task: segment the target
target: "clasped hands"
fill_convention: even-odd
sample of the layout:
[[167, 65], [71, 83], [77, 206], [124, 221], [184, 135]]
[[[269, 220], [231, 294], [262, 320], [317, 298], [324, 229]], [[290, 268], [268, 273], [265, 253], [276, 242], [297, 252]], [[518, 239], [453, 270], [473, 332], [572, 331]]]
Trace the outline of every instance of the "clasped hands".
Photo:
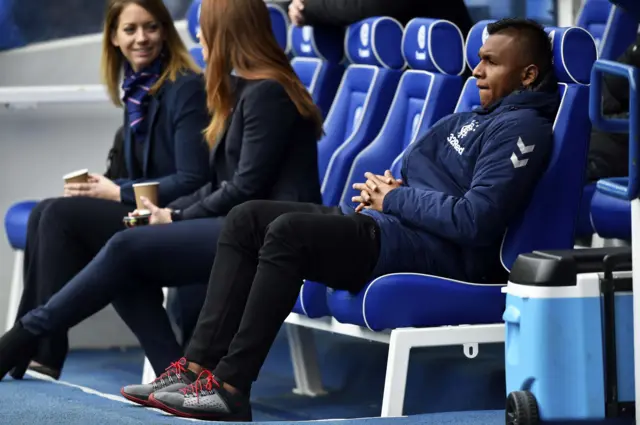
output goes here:
[[386, 170], [383, 176], [374, 174], [370, 172], [364, 173], [367, 180], [365, 183], [357, 183], [353, 185], [353, 188], [360, 191], [360, 195], [352, 197], [352, 201], [360, 204], [356, 208], [356, 212], [360, 212], [364, 209], [371, 209], [382, 212], [384, 197], [391, 191], [402, 185], [402, 180], [394, 178], [390, 171]]

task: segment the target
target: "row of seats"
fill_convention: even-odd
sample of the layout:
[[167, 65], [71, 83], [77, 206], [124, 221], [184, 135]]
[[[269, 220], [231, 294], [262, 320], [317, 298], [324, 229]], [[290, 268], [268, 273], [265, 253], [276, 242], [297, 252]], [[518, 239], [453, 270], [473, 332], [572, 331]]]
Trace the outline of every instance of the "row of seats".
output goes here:
[[[591, 202], [591, 220], [595, 231], [604, 238], [621, 239], [630, 241], [632, 233], [631, 216], [631, 208], [628, 189], [632, 184], [629, 177], [604, 179], [597, 183], [595, 193]], [[635, 0], [611, 0], [617, 9], [625, 14], [625, 20], [633, 22], [637, 28], [640, 18], [640, 3]], [[638, 120], [637, 99], [637, 92], [640, 78], [636, 69], [635, 80], [630, 85], [631, 92], [630, 97], [630, 121]], [[630, 146], [630, 153], [629, 170], [634, 170], [638, 167], [636, 155], [637, 149], [637, 134], [630, 134], [629, 140]], [[631, 132], [631, 127], [626, 128]]]
[[[596, 194], [596, 183], [585, 184], [578, 223], [576, 230], [576, 236], [580, 238], [590, 237], [594, 232], [604, 239], [611, 238], [629, 240], [630, 236], [630, 210], [628, 204], [616, 197], [625, 181], [618, 179], [603, 183], [598, 190], [599, 194]], [[629, 10], [627, 4], [621, 5], [614, 5], [608, 0], [586, 0], [578, 14], [577, 25], [588, 30], [594, 37], [599, 47], [599, 58], [615, 61], [636, 38], [638, 31], [638, 19]], [[603, 192], [608, 194], [603, 198]], [[604, 213], [610, 209], [610, 214]]]
[[[627, 190], [630, 183], [629, 177], [606, 178], [588, 186], [583, 203], [587, 205], [584, 210], [588, 210], [588, 227], [601, 237], [605, 239], [616, 239], [631, 242], [632, 229], [631, 220], [631, 205]], [[634, 0], [612, 0], [610, 21], [613, 21], [610, 32], [618, 37], [616, 41], [619, 44], [611, 55], [602, 57], [606, 59], [614, 60], [636, 39], [640, 18], [640, 10], [639, 3]], [[632, 155], [634, 151], [633, 146], [630, 146], [630, 169], [637, 166]], [[629, 86], [636, 91], [638, 82]], [[587, 228], [586, 218], [582, 217], [583, 226]], [[634, 141], [630, 135], [629, 143], [633, 145]], [[630, 97], [631, 103], [634, 100]]]
[[[349, 27], [344, 34], [344, 43], [334, 44], [335, 34], [325, 35], [307, 28], [289, 27], [285, 51], [289, 46], [297, 57], [314, 59], [318, 67], [342, 61], [341, 45], [348, 62], [325, 122], [326, 135], [319, 143], [319, 164], [324, 203], [328, 205], [351, 204], [352, 183], [361, 180], [364, 171], [382, 172], [385, 168], [399, 169], [399, 158], [404, 149], [440, 118], [453, 112], [469, 111], [480, 104], [473, 77], [463, 85], [462, 76], [467, 65], [472, 69], [478, 63], [477, 52], [483, 41], [482, 33], [487, 22], [483, 21], [474, 26], [465, 43], [458, 28], [450, 22], [440, 20], [414, 19], [404, 28], [393, 19], [381, 17], [364, 20]], [[502, 253], [504, 266], [508, 269], [518, 254], [536, 249], [569, 248], [572, 244], [576, 205], [580, 196], [574, 193], [584, 167], [575, 160], [568, 161], [567, 151], [573, 152], [572, 158], [584, 157], [579, 150], [586, 148], [575, 139], [589, 140], [586, 131], [589, 127], [586, 109], [588, 94], [589, 69], [597, 56], [593, 40], [586, 31], [578, 28], [550, 29], [553, 33], [555, 63], [562, 85], [563, 102], [555, 128], [556, 150], [548, 171], [538, 188], [530, 207], [510, 228], [505, 237]], [[365, 292], [370, 303], [377, 299], [374, 291], [367, 290], [355, 298], [349, 294], [333, 293], [328, 303], [325, 286], [311, 282], [305, 283], [294, 311], [312, 317], [331, 315], [347, 322], [378, 329], [412, 326], [430, 326], [442, 320], [449, 324], [499, 322], [503, 298], [498, 288], [476, 286], [472, 284], [444, 285], [445, 280], [436, 277], [403, 274], [379, 278], [376, 288], [390, 287], [395, 295], [408, 302], [401, 316], [382, 315], [379, 323], [365, 320], [364, 313], [371, 307], [363, 305]], [[456, 305], [447, 309], [447, 317], [425, 319], [426, 310], [419, 295], [431, 285], [440, 286], [444, 292], [459, 291]], [[464, 300], [476, 305], [479, 293], [485, 293], [495, 301], [486, 303], [482, 312], [468, 313]], [[194, 37], [196, 32], [198, 7], [189, 11], [194, 17], [188, 25]], [[564, 145], [565, 134], [572, 134], [572, 145]], [[385, 311], [383, 305], [371, 305], [372, 311]], [[23, 248], [24, 241], [16, 241], [15, 248]], [[473, 321], [468, 314], [478, 314]], [[392, 301], [393, 296], [379, 298]]]

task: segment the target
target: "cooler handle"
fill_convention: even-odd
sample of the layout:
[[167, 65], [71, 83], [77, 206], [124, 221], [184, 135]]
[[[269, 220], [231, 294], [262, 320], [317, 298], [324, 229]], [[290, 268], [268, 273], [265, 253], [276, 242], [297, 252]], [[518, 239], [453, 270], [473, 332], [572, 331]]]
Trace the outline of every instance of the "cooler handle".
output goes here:
[[520, 310], [513, 306], [508, 306], [503, 314], [503, 319], [505, 323], [509, 323], [519, 325], [520, 323], [520, 319], [521, 315]]

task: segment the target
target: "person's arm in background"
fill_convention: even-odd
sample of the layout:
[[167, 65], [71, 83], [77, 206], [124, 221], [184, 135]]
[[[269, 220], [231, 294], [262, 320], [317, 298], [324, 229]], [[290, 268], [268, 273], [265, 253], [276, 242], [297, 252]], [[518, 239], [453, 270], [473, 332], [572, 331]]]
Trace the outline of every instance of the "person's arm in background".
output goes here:
[[[173, 136], [176, 170], [174, 174], [152, 180], [159, 182], [159, 206], [163, 206], [186, 194], [191, 193], [206, 184], [209, 179], [209, 151], [203, 135], [203, 131], [211, 121], [206, 105], [206, 93], [204, 89], [204, 83], [201, 77], [185, 79], [181, 87], [177, 88], [176, 100], [171, 114], [173, 118], [175, 131]], [[120, 183], [122, 203], [135, 203], [133, 184], [139, 182], [148, 181], [148, 179], [141, 179], [136, 181], [128, 180]]]
[[378, 16], [386, 16], [394, 18], [404, 25], [413, 18], [426, 17], [437, 19], [445, 19], [451, 21], [459, 27], [465, 38], [473, 23], [464, 0], [449, 0], [445, 1], [423, 0], [293, 0], [289, 6], [289, 17], [295, 25], [304, 25], [319, 26], [323, 25], [346, 26], [367, 18]]
[[[616, 76], [612, 74], [605, 74], [603, 78], [603, 111], [605, 115], [623, 114], [629, 112], [629, 81], [625, 78]], [[617, 60], [618, 62], [636, 67], [640, 67], [640, 34], [635, 41]]]
[[[289, 14], [294, 24], [299, 25], [310, 25], [314, 26], [319, 25], [346, 26], [369, 17], [381, 15], [394, 15], [393, 11], [397, 4], [397, 0], [293, 0], [290, 6]], [[405, 0], [398, 0], [401, 2]], [[392, 3], [396, 1], [395, 5]]]
[[279, 175], [281, 162], [291, 138], [291, 132], [297, 122], [299, 114], [295, 106], [282, 86], [278, 83], [267, 80], [254, 88], [244, 96], [242, 115], [244, 125], [239, 163], [233, 176], [230, 180], [221, 183], [220, 187], [205, 197], [207, 191], [203, 189], [200, 194], [202, 198], [190, 206], [184, 209], [182, 215], [183, 219], [191, 219], [207, 217], [224, 216], [234, 207], [242, 203], [268, 193]]

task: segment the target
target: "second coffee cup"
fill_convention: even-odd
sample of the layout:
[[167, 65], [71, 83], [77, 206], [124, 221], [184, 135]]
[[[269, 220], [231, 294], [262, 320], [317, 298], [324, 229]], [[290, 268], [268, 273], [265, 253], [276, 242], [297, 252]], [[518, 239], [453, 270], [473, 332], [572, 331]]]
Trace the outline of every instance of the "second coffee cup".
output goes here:
[[158, 205], [158, 190], [159, 182], [147, 182], [145, 183], [141, 183], [133, 184], [133, 186], [136, 202], [136, 206], [137, 210], [141, 213], [148, 213], [148, 211], [142, 202], [140, 198], [142, 196], [147, 198], [153, 205]]

